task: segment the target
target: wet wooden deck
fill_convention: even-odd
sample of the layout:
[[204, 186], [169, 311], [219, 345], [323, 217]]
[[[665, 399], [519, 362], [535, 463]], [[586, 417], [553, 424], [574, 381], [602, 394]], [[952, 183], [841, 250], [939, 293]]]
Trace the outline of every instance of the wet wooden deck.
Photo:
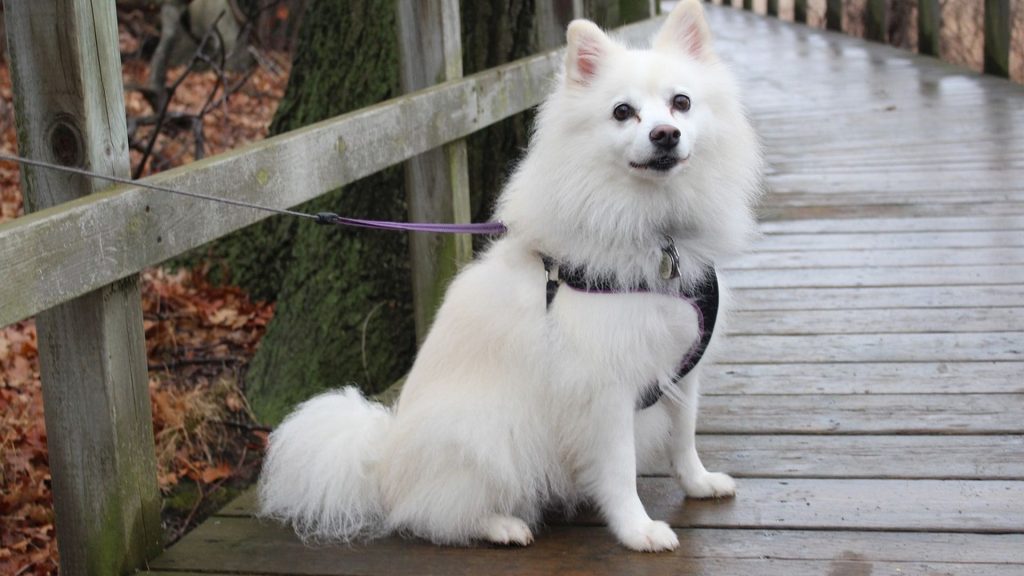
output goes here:
[[709, 7], [718, 48], [743, 77], [748, 100], [769, 151], [771, 193], [763, 208], [765, 236], [755, 251], [728, 270], [739, 301], [726, 352], [705, 380], [699, 447], [709, 467], [730, 472], [739, 479], [739, 495], [731, 501], [684, 501], [672, 478], [642, 478], [641, 493], [651, 515], [676, 526], [682, 546], [674, 553], [644, 554], [626, 552], [592, 516], [548, 527], [527, 549], [447, 549], [391, 538], [365, 546], [304, 548], [286, 528], [254, 520], [252, 495], [240, 498], [153, 562], [153, 570], [169, 574], [713, 574], [717, 575], [1024, 574], [1024, 88], [1002, 80], [978, 76], [929, 58], [728, 9]]

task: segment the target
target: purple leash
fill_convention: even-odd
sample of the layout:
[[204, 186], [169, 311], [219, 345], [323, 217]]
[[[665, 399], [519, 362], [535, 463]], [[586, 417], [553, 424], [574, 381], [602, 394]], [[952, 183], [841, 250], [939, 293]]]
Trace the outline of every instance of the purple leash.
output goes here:
[[320, 224], [332, 224], [371, 229], [410, 231], [440, 233], [459, 233], [497, 235], [503, 234], [508, 230], [502, 222], [467, 223], [463, 224], [401, 222], [368, 220], [345, 217], [329, 212], [316, 213], [316, 221]]

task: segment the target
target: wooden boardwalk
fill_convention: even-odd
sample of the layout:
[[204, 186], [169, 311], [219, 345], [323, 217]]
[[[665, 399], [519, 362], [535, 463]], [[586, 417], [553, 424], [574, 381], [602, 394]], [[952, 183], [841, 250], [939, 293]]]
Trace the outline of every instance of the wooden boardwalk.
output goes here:
[[303, 547], [287, 528], [254, 520], [252, 494], [241, 497], [152, 563], [153, 571], [170, 574], [641, 574], [844, 575], [893, 574], [1024, 575], [1024, 88], [999, 79], [978, 76], [929, 58], [730, 9], [708, 7], [719, 50], [737, 69], [770, 157], [769, 194], [762, 211], [764, 238], [752, 254], [731, 266], [728, 274], [739, 304], [724, 354], [706, 376], [698, 445], [709, 468], [730, 472], [739, 479], [739, 496], [729, 501], [685, 501], [671, 477], [642, 478], [641, 495], [653, 517], [669, 521], [679, 532], [681, 547], [674, 553], [640, 555], [623, 550], [592, 515], [551, 524], [528, 549], [446, 549], [394, 538], [357, 546]]

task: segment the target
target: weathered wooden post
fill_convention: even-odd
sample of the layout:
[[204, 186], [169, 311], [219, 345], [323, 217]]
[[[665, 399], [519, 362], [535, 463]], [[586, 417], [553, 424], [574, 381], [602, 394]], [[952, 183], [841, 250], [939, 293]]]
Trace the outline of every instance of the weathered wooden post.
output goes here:
[[[138, 276], [133, 275], [37, 315], [45, 413], [62, 575], [110, 575], [126, 573], [142, 565], [160, 549], [162, 538]], [[114, 0], [4, 0], [4, 6], [14, 90], [20, 153], [29, 157], [124, 177], [129, 176], [129, 158]], [[27, 210], [36, 211], [93, 193], [106, 183], [33, 168], [21, 169]], [[132, 247], [111, 245], [110, 252]]]
[[940, 56], [940, 11], [939, 0], [919, 0], [918, 5], [918, 53], [925, 54], [936, 56]]
[[565, 43], [566, 28], [569, 22], [576, 17], [574, 9], [576, 3], [571, 0], [549, 0], [536, 2], [534, 6], [536, 25], [534, 29], [535, 37], [535, 44], [539, 50], [548, 50]]
[[1009, 77], [1009, 60], [1011, 29], [1011, 17], [1009, 0], [985, 0], [984, 19], [984, 73], [1005, 77]]
[[801, 23], [807, 23], [808, 17], [807, 4], [808, 0], [795, 0], [794, 5], [794, 21]]
[[888, 19], [887, 0], [868, 0], [866, 9], [865, 30], [865, 37], [870, 40], [886, 43], [888, 42]]
[[[410, 92], [462, 76], [461, 31], [458, 0], [425, 0], [412, 2], [396, 0], [401, 61], [401, 79], [403, 91]], [[467, 160], [465, 142], [459, 141], [428, 152], [405, 162], [407, 198], [410, 220], [420, 222], [470, 222], [470, 209]], [[472, 243], [469, 235], [449, 235], [410, 233], [416, 336], [421, 341], [425, 337], [448, 283], [460, 266], [472, 259]]]
[[842, 18], [843, 4], [842, 0], [827, 0], [826, 5], [826, 28], [829, 30], [838, 31], [842, 31]]

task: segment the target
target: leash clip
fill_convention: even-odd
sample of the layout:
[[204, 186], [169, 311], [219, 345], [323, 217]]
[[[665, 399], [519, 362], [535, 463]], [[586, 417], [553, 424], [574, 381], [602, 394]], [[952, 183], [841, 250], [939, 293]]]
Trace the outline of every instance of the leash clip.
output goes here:
[[335, 224], [339, 217], [336, 213], [330, 212], [320, 212], [315, 215], [315, 222], [318, 224]]

